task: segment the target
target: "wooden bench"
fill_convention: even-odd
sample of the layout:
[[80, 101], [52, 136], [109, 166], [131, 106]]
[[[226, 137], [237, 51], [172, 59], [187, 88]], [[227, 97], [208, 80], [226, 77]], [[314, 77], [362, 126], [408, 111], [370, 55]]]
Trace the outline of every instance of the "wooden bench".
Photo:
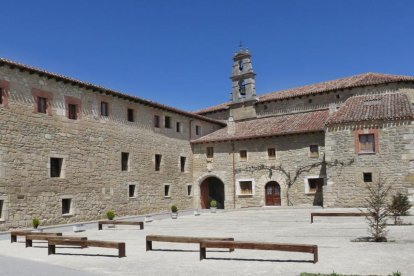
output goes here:
[[365, 217], [370, 215], [370, 213], [355, 212], [353, 213], [345, 213], [327, 212], [312, 212], [311, 215], [311, 223], [313, 223], [313, 218], [317, 216], [323, 216], [336, 217], [340, 217], [359, 216], [363, 216]]
[[314, 257], [313, 259], [313, 263], [318, 262], [318, 245], [294, 244], [272, 243], [254, 242], [232, 241], [209, 241], [205, 240], [200, 242], [200, 260], [206, 259], [206, 248], [219, 248], [242, 249], [269, 250], [285, 251], [294, 252], [312, 253]]
[[123, 242], [98, 241], [96, 240], [73, 240], [61, 239], [57, 238], [59, 239], [49, 239], [48, 242], [48, 255], [55, 254], [56, 254], [56, 245], [69, 245], [71, 246], [90, 247], [113, 248], [118, 249], [118, 256], [119, 258], [124, 257], [126, 257], [126, 252], [125, 243]]
[[26, 236], [26, 247], [32, 247], [33, 241], [34, 240], [40, 240], [47, 241], [50, 239], [56, 239], [75, 240], [87, 240], [87, 237], [69, 236], [64, 236], [46, 235], [42, 235], [32, 234]]
[[[205, 240], [210, 241], [210, 240], [215, 241], [213, 240], [222, 241], [234, 241], [234, 238], [230, 238], [210, 237], [198, 237], [178, 236], [156, 235], [147, 235], [146, 238], [146, 251], [148, 251], [152, 250], [152, 242], [154, 241], [161, 242], [182, 243], [200, 243], [200, 242]], [[230, 252], [235, 250], [231, 248], [230, 248]]]
[[138, 225], [140, 226], [140, 230], [143, 230], [144, 228], [144, 222], [140, 221], [122, 221], [110, 220], [106, 220], [104, 221], [99, 221], [98, 224], [98, 230], [102, 230], [102, 225], [105, 224], [122, 225]]
[[26, 231], [11, 231], [11, 243], [17, 242], [17, 236], [22, 236], [26, 237], [28, 235], [34, 235], [32, 234], [41, 235], [47, 235], [62, 236], [62, 233], [43, 232], [32, 232], [28, 230], [24, 230]]

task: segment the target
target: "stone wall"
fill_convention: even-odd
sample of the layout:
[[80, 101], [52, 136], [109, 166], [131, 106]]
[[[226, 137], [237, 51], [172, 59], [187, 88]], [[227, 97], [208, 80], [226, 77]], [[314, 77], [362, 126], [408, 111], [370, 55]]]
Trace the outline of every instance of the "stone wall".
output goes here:
[[[112, 209], [119, 215], [132, 215], [153, 212], [168, 211], [173, 203], [180, 209], [190, 208], [194, 205], [192, 195], [187, 196], [187, 185], [192, 185], [192, 153], [189, 140], [196, 137], [195, 125], [201, 126], [201, 135], [210, 133], [221, 126], [195, 118], [110, 96], [47, 78], [3, 66], [0, 70], [0, 79], [9, 82], [10, 89], [8, 107], [0, 107], [1, 128], [0, 151], [0, 199], [4, 202], [2, 218], [0, 222], [0, 230], [30, 226], [32, 218], [36, 217], [40, 218], [42, 225], [82, 221], [102, 218], [106, 211]], [[53, 97], [51, 101], [51, 115], [34, 112], [33, 89], [50, 92]], [[71, 120], [66, 117], [65, 99], [68, 95], [81, 100], [81, 111], [79, 120]], [[51, 157], [63, 158], [63, 166], [62, 177], [50, 178], [50, 161]], [[72, 207], [69, 215], [62, 215], [62, 198], [72, 198]], [[121, 152], [129, 152], [129, 171], [121, 171]], [[100, 116], [100, 100], [108, 100], [110, 113], [108, 117]], [[133, 108], [135, 112], [135, 122], [126, 121], [127, 108]], [[155, 171], [155, 154], [162, 154], [161, 171]], [[161, 128], [153, 128], [154, 113], [161, 116]], [[171, 129], [164, 128], [164, 116], [170, 116], [172, 120]], [[180, 171], [180, 157], [186, 157], [185, 172]], [[136, 193], [129, 198], [129, 185], [136, 185]], [[164, 185], [170, 185], [170, 196], [164, 196]], [[182, 122], [180, 132], [176, 132], [176, 122]]]

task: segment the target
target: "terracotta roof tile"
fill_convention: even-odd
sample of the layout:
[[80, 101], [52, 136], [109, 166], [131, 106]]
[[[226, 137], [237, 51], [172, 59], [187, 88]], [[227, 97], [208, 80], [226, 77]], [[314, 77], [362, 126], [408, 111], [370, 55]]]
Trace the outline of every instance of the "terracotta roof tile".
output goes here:
[[344, 123], [368, 121], [379, 120], [397, 120], [414, 119], [411, 105], [407, 95], [400, 93], [394, 93], [390, 94], [370, 95], [353, 96], [347, 99], [337, 112], [331, 115], [326, 125], [340, 124]]
[[[363, 86], [381, 84], [405, 81], [409, 81], [414, 82], [414, 77], [410, 76], [394, 75], [375, 73], [366, 73], [343, 78], [294, 88], [285, 90], [277, 91], [259, 96], [259, 102], [264, 102], [285, 99], [299, 96], [316, 94], [324, 92], [333, 91], [348, 88], [362, 87]], [[227, 109], [230, 103], [228, 102], [219, 105], [203, 109], [194, 113], [201, 114]]]
[[291, 134], [323, 131], [326, 120], [327, 121], [329, 114], [329, 110], [321, 110], [323, 111], [318, 111], [270, 117], [234, 122], [235, 128], [234, 134], [229, 134], [228, 131], [229, 126], [225, 127], [198, 139], [192, 141], [192, 143], [217, 142], [248, 139], [262, 137], [266, 137]]

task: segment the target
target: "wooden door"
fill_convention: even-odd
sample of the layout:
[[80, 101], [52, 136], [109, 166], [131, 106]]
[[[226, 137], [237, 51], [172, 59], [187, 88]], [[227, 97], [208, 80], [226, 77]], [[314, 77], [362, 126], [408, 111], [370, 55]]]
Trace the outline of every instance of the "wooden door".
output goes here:
[[266, 205], [269, 206], [280, 206], [281, 204], [280, 191], [280, 187], [278, 183], [276, 182], [269, 182], [265, 187], [265, 195]]
[[209, 208], [209, 187], [208, 182], [209, 181], [205, 180], [201, 183], [200, 188], [200, 199], [201, 207], [202, 209], [206, 209]]

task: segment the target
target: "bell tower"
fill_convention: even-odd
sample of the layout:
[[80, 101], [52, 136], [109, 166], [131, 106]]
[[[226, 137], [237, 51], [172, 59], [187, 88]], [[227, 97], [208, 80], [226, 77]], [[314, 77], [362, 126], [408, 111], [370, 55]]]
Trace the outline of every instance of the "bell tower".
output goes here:
[[234, 54], [233, 58], [232, 75], [231, 74], [232, 86], [231, 99], [232, 103], [246, 102], [247, 101], [256, 100], [255, 81], [255, 74], [252, 67], [251, 60], [251, 55], [246, 47], [245, 51], [240, 45], [240, 50]]

